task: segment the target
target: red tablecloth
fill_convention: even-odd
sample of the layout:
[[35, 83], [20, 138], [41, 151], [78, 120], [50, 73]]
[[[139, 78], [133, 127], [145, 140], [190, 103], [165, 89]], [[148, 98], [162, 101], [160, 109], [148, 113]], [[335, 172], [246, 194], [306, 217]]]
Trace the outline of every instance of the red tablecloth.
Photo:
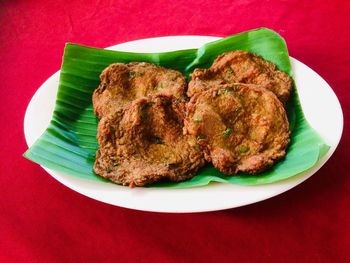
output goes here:
[[[350, 230], [350, 173], [350, 147], [348, 122], [350, 95], [350, 47], [350, 3], [342, 0], [324, 1], [309, 0], [275, 1], [264, 0], [220, 1], [166, 1], [70, 1], [58, 0], [52, 1], [0, 1], [0, 84], [1, 134], [0, 169], [1, 173], [0, 194], [0, 262], [127, 262], [131, 261], [154, 262], [349, 262]], [[62, 53], [65, 42], [74, 42], [93, 46], [102, 47], [136, 39], [169, 35], [203, 35], [224, 36], [259, 27], [268, 27], [278, 32], [286, 39], [291, 55], [305, 63], [318, 72], [332, 86], [343, 107], [345, 123], [343, 137], [337, 151], [325, 166], [310, 179], [292, 190], [272, 199], [245, 207], [217, 212], [193, 214], [166, 214], [142, 212], [111, 206], [85, 197], [69, 189], [52, 178], [37, 165], [23, 158], [22, 154], [27, 148], [23, 133], [23, 120], [25, 111], [32, 95], [45, 80], [60, 68]]]

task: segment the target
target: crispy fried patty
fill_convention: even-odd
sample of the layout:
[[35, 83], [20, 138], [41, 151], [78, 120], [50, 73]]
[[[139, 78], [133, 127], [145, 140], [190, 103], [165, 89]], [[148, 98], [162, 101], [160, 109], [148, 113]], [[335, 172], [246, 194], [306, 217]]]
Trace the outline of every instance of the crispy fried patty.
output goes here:
[[129, 103], [135, 99], [154, 94], [159, 94], [172, 95], [178, 98], [184, 98], [187, 85], [186, 80], [183, 75], [179, 72], [171, 69], [167, 69], [154, 64], [142, 62], [133, 62], [128, 64], [118, 63], [112, 64], [105, 69], [103, 71], [100, 76], [101, 82], [98, 88], [94, 91], [92, 99], [95, 113], [99, 118], [105, 115], [111, 114]]
[[290, 95], [292, 84], [291, 78], [285, 73], [278, 70], [274, 64], [265, 60], [260, 56], [244, 51], [237, 50], [232, 52], [224, 53], [217, 57], [209, 69], [195, 69], [191, 75], [192, 79], [189, 84], [187, 95], [191, 97], [196, 93], [203, 91], [219, 84], [225, 83], [230, 84], [239, 82], [240, 83], [256, 84], [271, 91], [276, 94], [279, 99], [284, 103], [287, 101]]
[[185, 121], [185, 132], [196, 137], [198, 143], [204, 151], [206, 160], [211, 161], [216, 168], [223, 173], [229, 175], [233, 175], [240, 171], [254, 174], [260, 172], [269, 167], [278, 160], [284, 157], [286, 148], [289, 141], [289, 126], [286, 114], [283, 105], [272, 92], [255, 85], [241, 84], [222, 84], [201, 92], [194, 94], [187, 106], [188, 111]]
[[199, 167], [203, 166], [205, 161], [203, 155], [198, 146], [194, 137], [190, 135], [183, 135], [183, 125], [185, 114], [185, 106], [184, 102], [171, 96], [163, 95], [156, 95], [137, 99], [123, 109], [102, 118], [99, 123], [97, 137], [100, 147], [97, 153], [94, 168], [95, 173], [116, 183], [124, 185], [137, 186], [143, 186], [163, 179], [167, 179], [171, 181], [182, 181], [193, 177], [196, 173]]

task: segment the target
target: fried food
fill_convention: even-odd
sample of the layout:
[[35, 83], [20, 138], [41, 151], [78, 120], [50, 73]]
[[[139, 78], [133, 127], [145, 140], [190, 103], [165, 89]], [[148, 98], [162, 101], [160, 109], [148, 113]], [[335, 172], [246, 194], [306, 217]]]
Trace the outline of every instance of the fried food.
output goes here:
[[167, 179], [171, 181], [182, 181], [193, 177], [197, 171], [205, 162], [203, 154], [196, 143], [196, 139], [192, 136], [183, 134], [183, 125], [185, 114], [185, 104], [182, 100], [166, 95], [155, 95], [134, 100], [134, 101], [124, 108], [120, 109], [113, 114], [105, 115], [100, 121], [98, 125], [98, 135], [97, 137], [100, 147], [97, 153], [94, 168], [95, 173], [118, 184], [133, 186], [143, 186], [160, 180]]
[[198, 144], [202, 147], [207, 161], [211, 161], [216, 168], [223, 173], [229, 175], [233, 175], [240, 171], [253, 174], [260, 172], [271, 166], [278, 160], [284, 157], [286, 148], [289, 142], [289, 126], [287, 117], [283, 105], [273, 93], [265, 89], [255, 85], [241, 84], [221, 84], [201, 92], [194, 94], [187, 106], [188, 113], [185, 120], [185, 132], [196, 137]]
[[110, 65], [100, 75], [101, 83], [93, 94], [93, 105], [95, 113], [100, 120], [98, 125], [97, 139], [100, 146], [97, 152], [94, 167], [95, 173], [118, 184], [133, 186], [142, 186], [159, 181], [166, 180], [178, 182], [191, 178], [206, 161], [211, 162], [221, 172], [228, 175], [234, 175], [239, 172], [254, 174], [263, 171], [285, 156], [290, 134], [288, 121], [284, 106], [290, 95], [292, 84], [291, 78], [286, 74], [278, 70], [275, 65], [259, 56], [243, 51], [235, 51], [221, 54], [209, 69], [195, 69], [188, 87], [187, 95], [191, 97], [189, 103], [186, 94], [187, 82], [180, 72], [144, 62], [135, 62], [126, 64], [118, 63]]
[[134, 100], [148, 95], [157, 94], [172, 95], [178, 98], [185, 98], [185, 94], [187, 86], [186, 80], [180, 72], [162, 67], [154, 64], [142, 62], [133, 62], [128, 64], [118, 63], [112, 64], [105, 69], [103, 71], [100, 76], [101, 82], [98, 88], [94, 91], [92, 99], [95, 113], [99, 118], [105, 115], [111, 114]]
[[189, 84], [187, 95], [190, 97], [197, 93], [218, 85], [225, 83], [229, 84], [236, 83], [256, 84], [271, 91], [276, 94], [279, 99], [284, 103], [289, 99], [292, 86], [292, 80], [287, 74], [277, 69], [274, 64], [265, 60], [260, 56], [244, 51], [237, 50], [232, 52], [224, 53], [217, 57], [209, 69], [195, 69], [191, 75], [192, 79]]

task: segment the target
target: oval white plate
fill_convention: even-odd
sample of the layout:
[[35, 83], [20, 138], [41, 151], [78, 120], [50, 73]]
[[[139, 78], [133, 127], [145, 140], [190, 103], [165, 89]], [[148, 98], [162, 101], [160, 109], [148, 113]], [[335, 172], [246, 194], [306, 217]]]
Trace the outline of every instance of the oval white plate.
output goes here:
[[[328, 160], [335, 150], [341, 137], [343, 126], [343, 116], [340, 104], [336, 96], [328, 84], [314, 71], [296, 59], [291, 58], [296, 84], [304, 112], [308, 121], [318, 132], [331, 147], [328, 153], [313, 168], [299, 175], [286, 180], [271, 184], [256, 186], [243, 186], [215, 183], [207, 186], [187, 189], [141, 188], [132, 189], [108, 183], [87, 180], [64, 174], [42, 167], [53, 177], [68, 187], [84, 195], [103, 202], [118, 206], [146, 211], [169, 212], [197, 212], [218, 210], [237, 207], [257, 202], [275, 196], [292, 188], [304, 181], [317, 171]], [[49, 124], [54, 107], [56, 94], [58, 86], [59, 72], [56, 72], [40, 87], [31, 100], [26, 111], [24, 122], [25, 137], [29, 147], [39, 138]], [[162, 52], [182, 49], [197, 48], [206, 43], [219, 39], [215, 37], [199, 36], [172, 36], [146, 39], [129, 42], [114, 46], [108, 49], [135, 52]]]

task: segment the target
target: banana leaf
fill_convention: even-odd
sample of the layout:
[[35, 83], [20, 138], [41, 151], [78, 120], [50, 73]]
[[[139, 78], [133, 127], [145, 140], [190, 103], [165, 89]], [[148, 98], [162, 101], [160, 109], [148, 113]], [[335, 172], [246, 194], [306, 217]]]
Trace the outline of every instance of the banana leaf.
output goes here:
[[[51, 121], [48, 127], [41, 137], [25, 152], [24, 156], [33, 161], [48, 168], [59, 171], [72, 176], [76, 176], [91, 180], [99, 180], [103, 183], [111, 183], [94, 174], [93, 165], [98, 144], [96, 138], [97, 119], [93, 112], [91, 98], [92, 92], [99, 84], [99, 73], [111, 63], [120, 62], [127, 63], [133, 61], [141, 61], [154, 63], [180, 71], [187, 77], [197, 67], [208, 68], [219, 54], [233, 50], [244, 50], [255, 53], [276, 64], [279, 69], [293, 76], [287, 48], [284, 39], [274, 31], [264, 28], [260, 28], [227, 37], [204, 45], [198, 49], [184, 50], [160, 53], [135, 53], [114, 51], [94, 48], [69, 43], [65, 46], [54, 113]], [[286, 158], [262, 174], [256, 175], [239, 174], [235, 176], [226, 176], [222, 174], [209, 164], [203, 168], [190, 180], [178, 183], [165, 182], [152, 185], [149, 187], [172, 187], [178, 188], [202, 186], [214, 182], [228, 183], [244, 185], [253, 185], [271, 183], [294, 176], [314, 166], [317, 162], [329, 149], [322, 139], [308, 124], [303, 113], [295, 87], [287, 108], [288, 116], [292, 131], [290, 144], [288, 148]]]

